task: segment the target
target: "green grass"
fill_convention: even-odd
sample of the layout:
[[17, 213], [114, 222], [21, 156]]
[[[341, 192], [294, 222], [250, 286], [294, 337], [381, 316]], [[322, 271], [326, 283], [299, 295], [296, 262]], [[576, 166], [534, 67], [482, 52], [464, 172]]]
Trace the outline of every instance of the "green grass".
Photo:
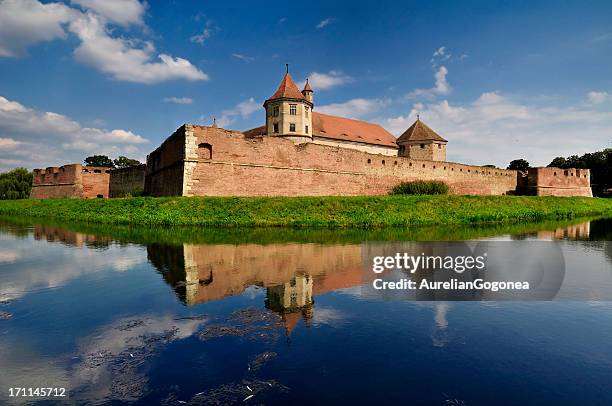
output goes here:
[[612, 216], [612, 199], [511, 196], [471, 196], [439, 195], [432, 196], [312, 197], [233, 198], [229, 197], [177, 197], [161, 198], [139, 197], [115, 199], [57, 199], [0, 201], [0, 216], [20, 216], [52, 219], [69, 222], [134, 225], [235, 227], [278, 226], [305, 227], [357, 227], [364, 228], [390, 226], [436, 225], [458, 225], [488, 223], [508, 223], [571, 219], [590, 216]]

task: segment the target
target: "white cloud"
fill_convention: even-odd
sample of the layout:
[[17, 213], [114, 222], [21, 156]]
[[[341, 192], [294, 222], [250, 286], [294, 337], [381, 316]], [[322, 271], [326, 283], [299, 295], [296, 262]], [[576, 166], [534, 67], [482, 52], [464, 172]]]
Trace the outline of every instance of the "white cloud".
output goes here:
[[232, 56], [243, 61], [248, 63], [253, 61], [256, 59], [253, 57], [247, 56], [242, 54], [234, 53], [233, 52]]
[[169, 103], [180, 104], [184, 105], [193, 104], [193, 99], [188, 97], [167, 97], [163, 99], [164, 102]]
[[321, 29], [331, 24], [335, 19], [333, 18], [328, 18], [321, 20], [316, 26], [317, 29]]
[[435, 51], [434, 52], [430, 61], [431, 65], [435, 67], [441, 62], [442, 62], [446, 61], [450, 59], [452, 55], [448, 52], [445, 46], [441, 46]]
[[196, 43], [200, 45], [204, 45], [204, 44], [212, 35], [217, 29], [217, 28], [212, 21], [213, 20], [208, 20], [205, 25], [201, 34], [193, 35], [195, 36], [190, 37], [190, 41]]
[[234, 123], [238, 117], [245, 119], [249, 117], [253, 113], [261, 108], [261, 104], [256, 102], [252, 97], [237, 104], [234, 108], [225, 110], [222, 112], [221, 117], [216, 121], [220, 127], [224, 127]]
[[418, 113], [424, 122], [449, 141], [448, 152], [450, 161], [478, 164], [494, 164], [505, 167], [511, 159], [524, 158], [534, 165], [547, 165], [556, 156], [566, 156], [599, 150], [610, 146], [610, 135], [612, 131], [612, 112], [605, 112], [573, 107], [554, 107], [520, 103], [497, 92], [484, 92], [473, 102], [461, 105], [450, 104], [447, 100], [434, 103], [415, 105], [409, 114], [376, 120], [397, 136], [405, 131], [414, 121]]
[[[310, 84], [314, 91], [326, 90], [335, 87], [344, 85], [353, 81], [354, 79], [349, 76], [344, 74], [340, 71], [332, 70], [326, 73], [316, 72], [311, 72], [307, 77]], [[301, 89], [305, 84], [305, 80], [297, 84]]]
[[407, 94], [406, 98], [412, 98], [423, 97], [430, 98], [436, 95], [445, 95], [451, 92], [451, 87], [449, 83], [446, 78], [448, 74], [448, 70], [445, 66], [441, 66], [434, 74], [435, 79], [435, 83], [433, 87], [428, 89], [417, 89]]
[[73, 21], [70, 25], [70, 30], [80, 38], [81, 43], [74, 52], [76, 59], [83, 63], [88, 64], [118, 80], [147, 84], [176, 79], [184, 79], [192, 81], [207, 80], [208, 76], [191, 64], [188, 60], [164, 54], [158, 54], [159, 62], [154, 62], [153, 57], [155, 50], [153, 43], [146, 42], [140, 47], [136, 47], [138, 41], [131, 41], [121, 38], [114, 38], [110, 36], [105, 26], [98, 16], [87, 14]]
[[587, 94], [587, 95], [589, 102], [593, 104], [599, 104], [604, 102], [608, 99], [609, 95], [607, 92], [602, 92], [592, 91]]
[[25, 106], [16, 101], [12, 101], [0, 96], [0, 134], [6, 134], [6, 137], [0, 138], [0, 161], [4, 161], [1, 166], [47, 167], [74, 161], [78, 162], [82, 160], [84, 154], [93, 153], [102, 153], [110, 155], [129, 154], [143, 155], [138, 146], [148, 142], [145, 138], [128, 130], [118, 129], [109, 130], [84, 126], [66, 116], [52, 112], [42, 112]]
[[377, 111], [386, 105], [387, 101], [379, 99], [373, 99], [355, 98], [342, 103], [337, 103], [319, 106], [317, 107], [317, 111], [326, 114], [335, 115], [343, 117], [355, 118], [359, 118]]
[[0, 57], [16, 57], [23, 56], [26, 52], [27, 48], [40, 42], [66, 38], [66, 33], [63, 26], [74, 18], [76, 14], [74, 10], [60, 3], [42, 4], [35, 0], [5, 0], [0, 2]]
[[145, 10], [145, 3], [142, 3], [137, 0], [71, 0], [71, 2], [79, 5], [86, 9], [91, 10], [100, 15], [106, 18], [110, 21], [123, 26], [127, 26], [131, 24], [143, 24], [143, 17]]

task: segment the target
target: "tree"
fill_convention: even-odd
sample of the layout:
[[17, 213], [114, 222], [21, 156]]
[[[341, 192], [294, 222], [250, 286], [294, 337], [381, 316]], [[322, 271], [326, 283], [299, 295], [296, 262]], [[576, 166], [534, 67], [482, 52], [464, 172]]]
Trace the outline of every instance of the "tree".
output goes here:
[[514, 170], [523, 171], [527, 171], [530, 167], [530, 166], [529, 162], [523, 159], [518, 159], [511, 161], [507, 169]]
[[489, 168], [496, 168], [496, 166], [491, 164], [486, 164], [488, 165], [482, 165], [482, 167]]
[[587, 153], [581, 156], [573, 155], [566, 158], [562, 157], [555, 158], [548, 166], [551, 167], [558, 167], [564, 169], [572, 168], [589, 169], [591, 173], [591, 184], [594, 194], [599, 195], [605, 194], [605, 191], [612, 186], [612, 148], [608, 148], [601, 151], [597, 151], [592, 153]]
[[563, 157], [555, 157], [548, 166], [549, 167], [566, 168], [567, 162], [567, 160]]
[[104, 155], [93, 155], [86, 158], [85, 158], [84, 162], [86, 166], [103, 167], [107, 167], [114, 168], [115, 164], [113, 162], [108, 156]]
[[113, 161], [115, 166], [118, 168], [123, 168], [140, 165], [141, 163], [140, 161], [133, 159], [128, 158], [124, 156], [119, 156], [118, 158]]
[[24, 199], [29, 198], [31, 189], [33, 174], [24, 168], [17, 168], [5, 173], [0, 173], [0, 200], [15, 199]]

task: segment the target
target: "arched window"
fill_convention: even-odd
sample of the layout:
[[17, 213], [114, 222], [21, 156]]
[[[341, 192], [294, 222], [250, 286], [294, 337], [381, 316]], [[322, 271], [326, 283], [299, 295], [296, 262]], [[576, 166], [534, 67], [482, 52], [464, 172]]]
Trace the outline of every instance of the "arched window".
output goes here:
[[212, 145], [207, 143], [202, 143], [198, 145], [198, 158], [203, 159], [212, 159]]

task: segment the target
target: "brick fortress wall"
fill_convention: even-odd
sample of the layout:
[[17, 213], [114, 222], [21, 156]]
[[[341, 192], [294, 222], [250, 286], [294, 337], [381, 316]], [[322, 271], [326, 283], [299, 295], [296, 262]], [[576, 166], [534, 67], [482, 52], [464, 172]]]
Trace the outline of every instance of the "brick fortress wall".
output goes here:
[[33, 172], [33, 179], [31, 197], [39, 199], [49, 198], [72, 197], [89, 198], [104, 197], [108, 197], [109, 183], [109, 168], [97, 167], [84, 167], [79, 164], [71, 164], [58, 167], [51, 167], [44, 169], [35, 169]]
[[145, 186], [145, 179], [146, 165], [144, 164], [116, 169], [111, 170], [110, 176], [109, 193], [109, 197], [141, 196]]
[[[152, 195], [182, 194], [188, 196], [202, 195], [215, 196], [279, 196], [324, 195], [383, 195], [401, 181], [424, 180], [440, 180], [446, 182], [454, 194], [482, 194], [497, 195], [514, 193], [517, 185], [517, 171], [497, 169], [443, 162], [423, 161], [399, 157], [391, 157], [347, 149], [318, 145], [310, 143], [296, 145], [291, 141], [278, 137], [262, 137], [246, 138], [243, 133], [211, 127], [185, 125], [178, 130], [159, 148], [149, 156], [148, 163], [163, 162], [153, 170], [146, 170], [150, 174], [147, 184], [156, 186], [149, 189]], [[168, 177], [165, 171], [180, 166], [184, 167], [182, 193], [175, 193], [177, 181], [164, 182]], [[184, 139], [184, 149], [179, 148], [180, 139]], [[179, 150], [183, 153], [184, 158], [180, 158]]]

